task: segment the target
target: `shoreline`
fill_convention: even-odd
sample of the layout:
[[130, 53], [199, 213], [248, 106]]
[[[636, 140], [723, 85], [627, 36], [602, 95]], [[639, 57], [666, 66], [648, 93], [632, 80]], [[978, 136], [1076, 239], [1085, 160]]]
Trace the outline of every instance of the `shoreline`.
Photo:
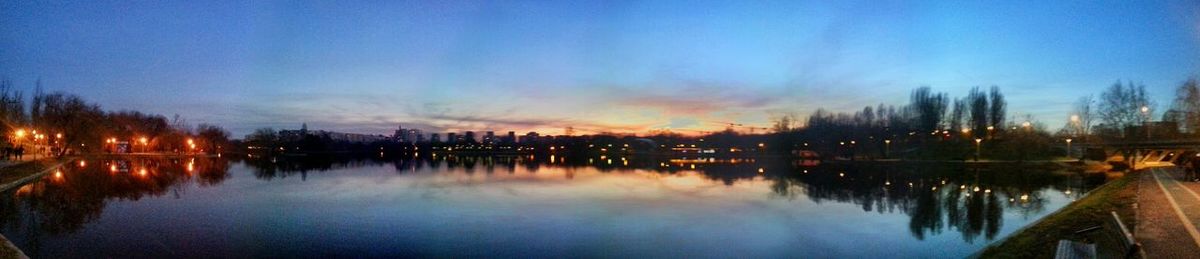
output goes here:
[[1102, 224], [1109, 211], [1116, 211], [1130, 228], [1136, 228], [1135, 206], [1137, 198], [1138, 178], [1145, 171], [1136, 171], [1126, 173], [1096, 188], [1080, 199], [1067, 205], [1027, 226], [1023, 227], [1010, 235], [987, 246], [974, 254], [969, 258], [1044, 258], [1053, 257], [1056, 240], [1071, 238], [1075, 231]]
[[[61, 159], [43, 159], [24, 162], [0, 168], [0, 172], [7, 174], [18, 174], [19, 178], [0, 184], [0, 193], [6, 192], [11, 189], [18, 187], [43, 177], [52, 170], [64, 164], [69, 158], [63, 158]], [[0, 258], [29, 258], [20, 249], [10, 242], [7, 238], [0, 234]]]

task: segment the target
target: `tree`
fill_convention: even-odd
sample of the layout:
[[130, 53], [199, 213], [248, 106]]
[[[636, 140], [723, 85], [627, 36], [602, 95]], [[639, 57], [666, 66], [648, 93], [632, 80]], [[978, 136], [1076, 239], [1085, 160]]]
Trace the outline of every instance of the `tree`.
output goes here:
[[1093, 95], [1082, 96], [1075, 104], [1074, 113], [1070, 119], [1070, 123], [1073, 133], [1074, 134], [1086, 137], [1091, 134], [1091, 129], [1095, 119], [1096, 115], [1095, 109], [1096, 101]]
[[[102, 138], [100, 131], [96, 130], [102, 128], [103, 111], [97, 105], [89, 104], [78, 96], [62, 93], [56, 93], [40, 96], [38, 104], [39, 115], [36, 119], [40, 128], [47, 130], [47, 137], [54, 137], [53, 141], [68, 147], [75, 147], [88, 143], [100, 143]], [[66, 150], [60, 149], [60, 154]]]
[[25, 119], [24, 106], [24, 100], [21, 92], [15, 90], [12, 82], [6, 79], [0, 81], [0, 132], [12, 132], [13, 129], [24, 123]]
[[966, 101], [960, 98], [954, 100], [951, 111], [949, 119], [949, 125], [952, 130], [958, 130], [968, 128], [963, 125], [964, 118], [966, 111]]
[[966, 96], [969, 108], [971, 127], [973, 131], [977, 133], [986, 132], [989, 121], [988, 110], [989, 112], [988, 100], [987, 95], [978, 87], [974, 87], [969, 93], [967, 97]]
[[198, 140], [197, 146], [210, 152], [220, 152], [225, 146], [229, 146], [229, 140], [231, 133], [221, 127], [214, 125], [202, 123], [197, 126], [196, 132]]
[[1174, 121], [1178, 122], [1184, 133], [1200, 133], [1200, 85], [1195, 78], [1190, 78], [1179, 86], [1176, 91], [1176, 97], [1169, 112], [1164, 113], [1164, 121], [1167, 116], [1174, 117]]
[[916, 124], [920, 130], [926, 131], [939, 130], [941, 120], [947, 109], [948, 102], [948, 98], [945, 93], [933, 93], [930, 87], [920, 87], [912, 92], [910, 97], [911, 103], [911, 107], [916, 114]]
[[245, 139], [248, 146], [254, 146], [266, 149], [274, 149], [277, 145], [279, 141], [279, 137], [277, 132], [271, 128], [259, 128], [252, 133], [246, 136]]
[[[1100, 102], [1098, 106], [1098, 114], [1105, 125], [1119, 132], [1123, 135], [1127, 135], [1126, 128], [1132, 126], [1136, 126], [1149, 119], [1147, 115], [1152, 114], [1153, 105], [1147, 96], [1144, 85], [1136, 85], [1131, 82], [1123, 85], [1118, 81], [1101, 94]], [[1147, 110], [1144, 114], [1142, 110], [1144, 106]]]
[[794, 117], [790, 114], [786, 114], [778, 118], [775, 122], [773, 126], [773, 131], [779, 133], [789, 132], [793, 129], [795, 121]]
[[998, 86], [992, 86], [989, 97], [990, 97], [989, 116], [990, 120], [989, 122], [989, 126], [1001, 127], [1003, 125], [1006, 114], [1006, 102], [1004, 96], [1001, 94]]

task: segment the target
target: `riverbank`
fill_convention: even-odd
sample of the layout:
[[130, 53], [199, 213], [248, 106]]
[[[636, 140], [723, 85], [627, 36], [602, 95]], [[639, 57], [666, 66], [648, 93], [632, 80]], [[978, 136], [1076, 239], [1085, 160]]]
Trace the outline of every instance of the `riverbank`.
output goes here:
[[2, 235], [0, 235], [0, 258], [4, 259], [23, 258], [29, 258], [17, 248], [9, 241]]
[[[1138, 190], [1138, 178], [1143, 172], [1123, 173], [1115, 179], [1097, 188], [1081, 199], [1040, 220], [1033, 225], [1027, 227], [1007, 238], [997, 245], [990, 246], [980, 253], [980, 258], [1053, 258], [1058, 240], [1074, 238], [1076, 231], [1103, 224], [1110, 211], [1116, 211], [1126, 225], [1131, 229], [1136, 228], [1136, 206]], [[1113, 247], [1101, 243], [1100, 247]]]
[[0, 168], [0, 192], [14, 188], [37, 178], [46, 173], [49, 169], [57, 166], [61, 164], [63, 160], [59, 159], [49, 158], [25, 162]]
[[[42, 159], [18, 163], [0, 168], [0, 193], [19, 186], [42, 176], [50, 169], [62, 164], [58, 159]], [[29, 258], [10, 242], [2, 235], [0, 235], [0, 258]]]

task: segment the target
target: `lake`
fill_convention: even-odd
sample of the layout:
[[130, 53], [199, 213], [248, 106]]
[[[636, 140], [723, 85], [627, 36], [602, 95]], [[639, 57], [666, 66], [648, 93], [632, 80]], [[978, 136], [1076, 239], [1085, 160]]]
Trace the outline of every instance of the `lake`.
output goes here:
[[645, 157], [407, 156], [362, 158], [358, 157], [117, 159], [75, 160], [33, 183], [6, 191], [0, 199], [0, 232], [32, 258], [161, 257], [724, 257], [754, 258], [799, 257], [918, 257], [961, 258], [971, 254], [1062, 207], [1105, 181], [1104, 175], [1025, 169], [983, 169], [930, 165], [806, 165], [797, 161], [758, 159], [668, 159]]

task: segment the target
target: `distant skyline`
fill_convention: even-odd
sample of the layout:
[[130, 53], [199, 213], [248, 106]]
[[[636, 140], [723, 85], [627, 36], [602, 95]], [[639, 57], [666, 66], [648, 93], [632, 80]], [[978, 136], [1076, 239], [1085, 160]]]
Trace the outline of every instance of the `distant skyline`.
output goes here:
[[818, 107], [847, 112], [880, 104], [903, 105], [912, 89], [925, 85], [961, 98], [972, 87], [1000, 86], [1009, 101], [1009, 115], [1030, 114], [1054, 130], [1064, 124], [1078, 97], [1095, 94], [1119, 80], [1146, 84], [1161, 111], [1169, 106], [1176, 86], [1189, 77], [1200, 76], [1200, 1], [960, 2], [932, 1], [777, 1], [430, 1], [351, 4], [337, 1], [276, 2], [272, 1], [92, 1], [57, 3], [0, 0], [0, 74], [30, 94], [39, 77], [47, 91], [73, 92], [110, 110], [130, 109], [170, 116], [177, 113], [191, 122], [223, 125], [239, 137], [261, 127], [294, 129], [307, 122], [310, 129], [390, 135], [398, 124], [431, 132], [492, 130], [559, 134], [570, 125], [581, 135], [602, 131], [641, 133], [656, 129], [688, 130], [720, 130], [724, 121], [766, 127], [771, 119], [790, 112], [803, 118]]

